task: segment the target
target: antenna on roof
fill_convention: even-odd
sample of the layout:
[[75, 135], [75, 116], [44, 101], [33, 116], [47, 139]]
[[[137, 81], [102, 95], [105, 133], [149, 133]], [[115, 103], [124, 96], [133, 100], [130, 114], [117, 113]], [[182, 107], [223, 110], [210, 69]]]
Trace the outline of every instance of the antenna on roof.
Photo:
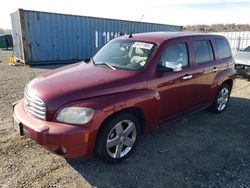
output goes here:
[[142, 18], [138, 21], [141, 22], [144, 16], [144, 14], [140, 17]]
[[[142, 14], [142, 15], [138, 22], [136, 30], [135, 31], [135, 26], [134, 29], [133, 33], [135, 33], [137, 29], [138, 32], [139, 23], [141, 23], [144, 16], [144, 14]], [[132, 38], [133, 36], [131, 32], [129, 35], [129, 38]]]

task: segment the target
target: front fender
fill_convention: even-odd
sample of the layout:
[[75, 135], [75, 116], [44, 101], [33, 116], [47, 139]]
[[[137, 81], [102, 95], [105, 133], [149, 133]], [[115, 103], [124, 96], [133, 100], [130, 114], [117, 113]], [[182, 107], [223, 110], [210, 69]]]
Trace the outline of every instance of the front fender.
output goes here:
[[[95, 101], [95, 106], [94, 104], [93, 108], [102, 112], [106, 116], [102, 119], [104, 120], [111, 115], [117, 112], [128, 108], [135, 107], [141, 109], [144, 114], [145, 118], [145, 128], [146, 128], [150, 127], [154, 119], [153, 117], [153, 113], [156, 109], [156, 101], [158, 96], [157, 92], [151, 89], [143, 89], [139, 90], [136, 90], [110, 95], [95, 98], [91, 99], [91, 101]], [[94, 129], [99, 129], [98, 124], [96, 128]]]
[[[135, 90], [119, 93], [108, 95], [91, 98], [84, 100], [80, 101], [76, 101], [72, 103], [64, 105], [64, 106], [57, 110], [58, 114], [62, 108], [70, 106], [87, 107], [94, 109], [95, 113], [93, 119], [86, 125], [83, 126], [88, 129], [90, 133], [89, 140], [90, 144], [88, 148], [88, 153], [92, 153], [96, 139], [97, 134], [100, 127], [106, 118], [119, 111], [132, 107], [136, 107], [142, 110], [143, 114], [144, 112], [145, 122], [144, 129], [146, 132], [154, 126], [155, 126], [157, 122], [157, 118], [156, 114], [158, 109], [157, 106], [157, 101], [159, 94], [155, 91], [151, 89], [142, 89], [138, 90]], [[54, 121], [56, 116], [57, 114], [55, 114]]]

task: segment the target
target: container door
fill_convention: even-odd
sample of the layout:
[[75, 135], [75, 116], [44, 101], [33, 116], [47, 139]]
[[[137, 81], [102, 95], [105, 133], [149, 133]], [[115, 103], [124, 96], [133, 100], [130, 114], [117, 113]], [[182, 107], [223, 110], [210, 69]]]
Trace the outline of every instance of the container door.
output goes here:
[[14, 56], [22, 60], [24, 60], [23, 50], [22, 43], [22, 35], [20, 19], [20, 10], [17, 11], [11, 14], [12, 31], [13, 40], [14, 52]]

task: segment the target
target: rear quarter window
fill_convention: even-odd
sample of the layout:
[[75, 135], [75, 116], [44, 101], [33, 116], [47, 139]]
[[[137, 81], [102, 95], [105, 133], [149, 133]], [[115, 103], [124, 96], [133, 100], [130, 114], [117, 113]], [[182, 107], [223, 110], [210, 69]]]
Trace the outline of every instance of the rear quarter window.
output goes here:
[[227, 41], [225, 40], [227, 39], [221, 38], [216, 38], [215, 40], [215, 44], [216, 46], [219, 59], [223, 59], [231, 57], [231, 51]]

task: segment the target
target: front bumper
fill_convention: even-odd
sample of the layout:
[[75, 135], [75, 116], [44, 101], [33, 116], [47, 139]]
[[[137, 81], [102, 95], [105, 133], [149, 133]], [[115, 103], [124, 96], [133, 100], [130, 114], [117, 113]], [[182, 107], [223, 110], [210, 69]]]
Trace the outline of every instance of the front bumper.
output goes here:
[[243, 68], [247, 67], [250, 67], [250, 62], [244, 61], [235, 61], [235, 68], [238, 69], [245, 67]]
[[92, 149], [88, 148], [89, 144], [89, 137], [90, 135], [88, 130], [84, 127], [55, 122], [50, 122], [34, 118], [34, 117], [26, 112], [23, 107], [23, 100], [13, 105], [13, 109], [14, 113], [13, 112], [13, 117], [19, 122], [22, 129], [22, 133], [23, 133], [33, 139], [37, 143], [48, 149], [50, 151], [62, 156], [67, 157], [78, 157], [91, 154], [87, 152]]

